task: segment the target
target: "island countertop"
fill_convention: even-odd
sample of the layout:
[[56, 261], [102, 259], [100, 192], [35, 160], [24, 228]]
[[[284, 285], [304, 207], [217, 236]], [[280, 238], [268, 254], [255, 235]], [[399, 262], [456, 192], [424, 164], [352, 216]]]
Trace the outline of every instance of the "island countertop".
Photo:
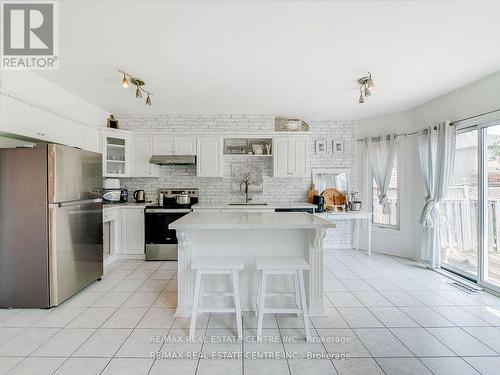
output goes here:
[[299, 212], [191, 212], [170, 224], [168, 228], [178, 230], [198, 230], [229, 229], [322, 229], [335, 228], [335, 224], [319, 217], [307, 213]]
[[239, 209], [252, 210], [275, 209], [313, 209], [317, 208], [317, 205], [311, 203], [305, 202], [253, 202], [249, 205], [245, 205], [242, 201], [240, 205], [236, 202], [201, 202], [192, 206], [193, 210], [200, 209]]

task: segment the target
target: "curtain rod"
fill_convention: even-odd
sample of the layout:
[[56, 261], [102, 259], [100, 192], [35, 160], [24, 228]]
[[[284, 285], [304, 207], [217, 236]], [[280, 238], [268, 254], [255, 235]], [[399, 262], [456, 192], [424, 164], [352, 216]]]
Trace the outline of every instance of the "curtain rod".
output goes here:
[[[395, 137], [408, 136], [414, 135], [419, 133], [419, 131], [413, 131], [415, 132], [407, 133], [394, 134]], [[367, 140], [369, 138], [377, 138], [382, 136], [384, 135], [378, 135], [380, 136], [366, 137], [361, 139], [357, 139], [358, 142], [362, 142]]]
[[500, 110], [500, 109], [495, 109], [497, 110], [494, 110], [483, 113], [465, 118], [454, 121], [450, 123], [450, 125], [454, 125], [461, 122], [479, 117], [497, 112], [499, 112]]
[[[476, 115], [461, 119], [453, 121], [448, 124], [451, 126], [453, 126], [467, 120], [469, 120], [497, 112], [500, 112], [500, 109], [495, 109], [497, 110], [493, 110]], [[393, 136], [397, 137], [404, 136], [409, 136], [414, 135], [419, 133], [421, 131], [414, 131], [416, 132], [406, 133], [396, 134]], [[369, 138], [373, 138], [371, 137], [367, 137], [362, 139], [357, 139], [358, 142], [362, 142], [367, 140]], [[379, 136], [375, 136], [374, 138], [381, 137]], [[422, 130], [424, 131], [425, 132], [427, 128]]]

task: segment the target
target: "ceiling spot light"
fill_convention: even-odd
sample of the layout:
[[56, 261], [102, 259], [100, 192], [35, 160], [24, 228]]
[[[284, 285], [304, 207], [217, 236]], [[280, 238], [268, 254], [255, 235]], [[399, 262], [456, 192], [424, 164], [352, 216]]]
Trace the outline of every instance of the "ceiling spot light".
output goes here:
[[129, 83], [126, 75], [124, 72], [122, 82], [122, 86], [123, 88], [127, 88], [129, 87]]
[[371, 91], [369, 90], [374, 88], [374, 84], [371, 73], [369, 72], [368, 71], [368, 75], [359, 79], [358, 78], [358, 83], [360, 86], [360, 92], [359, 103], [364, 103], [366, 97], [371, 96]]
[[366, 80], [366, 85], [368, 89], [373, 89], [374, 87], [374, 85], [372, 77], [370, 72], [368, 73], [369, 75], [367, 81]]
[[359, 102], [361, 104], [365, 102], [365, 100], [362, 89], [360, 89], [360, 93]]
[[143, 93], [147, 94], [146, 103], [146, 105], [151, 105], [151, 97], [153, 94], [144, 88], [145, 84], [145, 83], [142, 79], [137, 78], [126, 72], [121, 70], [117, 70], [124, 75], [121, 83], [124, 88], [128, 88], [129, 87], [129, 83], [134, 86], [135, 86], [135, 94], [136, 98], [143, 98]]

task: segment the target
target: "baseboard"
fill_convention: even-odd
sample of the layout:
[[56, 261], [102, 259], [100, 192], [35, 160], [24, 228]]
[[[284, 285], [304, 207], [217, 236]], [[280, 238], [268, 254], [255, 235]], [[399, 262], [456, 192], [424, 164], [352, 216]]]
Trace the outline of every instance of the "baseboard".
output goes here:
[[109, 265], [115, 261], [117, 260], [116, 254], [113, 254], [105, 258], [104, 259], [103, 264], [105, 267]]
[[145, 254], [116, 254], [117, 259], [124, 260], [145, 260]]

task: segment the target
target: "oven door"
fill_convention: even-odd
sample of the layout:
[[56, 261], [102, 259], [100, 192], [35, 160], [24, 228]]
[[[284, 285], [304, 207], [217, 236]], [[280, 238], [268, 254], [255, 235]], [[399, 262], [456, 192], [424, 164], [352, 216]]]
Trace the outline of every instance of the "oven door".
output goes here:
[[169, 224], [180, 218], [190, 212], [190, 209], [158, 209], [145, 209], [145, 239], [146, 247], [145, 251], [146, 255], [146, 260], [177, 260], [177, 242], [176, 231], [168, 228]]

